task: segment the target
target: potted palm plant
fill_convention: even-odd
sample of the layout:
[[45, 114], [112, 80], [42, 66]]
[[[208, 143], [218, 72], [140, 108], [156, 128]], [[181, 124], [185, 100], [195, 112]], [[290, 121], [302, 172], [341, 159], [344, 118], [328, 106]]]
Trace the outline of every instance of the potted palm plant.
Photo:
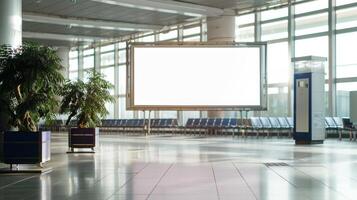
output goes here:
[[1, 161], [12, 166], [12, 164], [42, 164], [50, 159], [50, 132], [46, 132], [38, 130], [38, 121], [41, 119], [50, 119], [54, 117], [59, 104], [58, 96], [64, 79], [61, 72], [63, 68], [60, 59], [57, 55], [55, 50], [51, 48], [34, 44], [24, 44], [23, 46], [14, 49], [7, 46], [0, 46], [0, 113], [2, 133], [0, 138], [1, 148]]
[[72, 153], [74, 152], [74, 148], [91, 148], [94, 153], [94, 148], [98, 142], [99, 132], [99, 128], [97, 128], [101, 123], [101, 119], [109, 113], [105, 107], [105, 102], [113, 102], [114, 98], [110, 94], [109, 89], [113, 88], [113, 85], [104, 79], [102, 75], [94, 70], [91, 70], [89, 76], [87, 83], [80, 80], [75, 82], [67, 81], [64, 86], [61, 94], [63, 98], [61, 103], [60, 112], [62, 114], [68, 114], [68, 118], [65, 124], [68, 126], [73, 118], [76, 119], [76, 128], [70, 128], [69, 133], [69, 147]]

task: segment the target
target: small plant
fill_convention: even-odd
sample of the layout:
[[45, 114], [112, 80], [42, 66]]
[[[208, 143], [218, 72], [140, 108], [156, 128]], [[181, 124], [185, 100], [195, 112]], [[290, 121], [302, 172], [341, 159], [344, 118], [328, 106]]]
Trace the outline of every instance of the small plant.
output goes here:
[[63, 88], [61, 95], [63, 96], [62, 102], [61, 104], [60, 113], [69, 115], [65, 125], [67, 125], [70, 123], [71, 119], [75, 117], [78, 120], [76, 125], [80, 128], [92, 128], [97, 126], [101, 124], [101, 118], [105, 117], [109, 113], [105, 107], [105, 102], [113, 102], [114, 98], [110, 94], [109, 89], [113, 88], [113, 85], [104, 79], [102, 75], [94, 70], [89, 71], [90, 75], [87, 83], [82, 82], [84, 81], [79, 80], [75, 82], [67, 81]]
[[16, 128], [21, 131], [28, 131], [33, 132], [37, 131], [37, 124], [40, 118], [50, 119], [53, 118], [58, 110], [59, 102], [58, 98], [64, 79], [61, 73], [62, 68], [61, 61], [55, 50], [49, 47], [27, 43], [20, 47], [15, 49], [5, 46], [0, 46], [0, 111], [2, 124], [4, 129]]

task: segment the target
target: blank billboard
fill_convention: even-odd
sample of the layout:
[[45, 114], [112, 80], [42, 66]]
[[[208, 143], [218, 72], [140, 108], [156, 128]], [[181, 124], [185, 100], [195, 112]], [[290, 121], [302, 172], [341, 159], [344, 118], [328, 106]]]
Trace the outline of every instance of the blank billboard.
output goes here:
[[262, 85], [264, 82], [262, 72], [263, 67], [265, 72], [265, 50], [261, 50], [264, 45], [240, 46], [197, 45], [193, 46], [183, 45], [132, 45], [130, 54], [131, 56], [128, 78], [129, 82], [128, 105], [128, 109], [141, 109], [145, 110], [150, 109], [155, 110], [159, 109], [168, 110], [194, 110], [198, 109], [205, 110], [231, 110], [250, 107], [261, 108], [264, 96], [262, 94]]

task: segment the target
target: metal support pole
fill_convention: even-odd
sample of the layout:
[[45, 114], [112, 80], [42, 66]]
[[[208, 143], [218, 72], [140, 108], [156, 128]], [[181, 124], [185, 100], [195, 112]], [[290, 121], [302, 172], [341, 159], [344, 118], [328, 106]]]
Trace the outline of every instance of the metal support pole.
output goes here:
[[328, 35], [329, 41], [328, 68], [328, 89], [329, 87], [328, 96], [328, 106], [329, 116], [336, 116], [336, 63], [336, 36], [335, 32], [336, 28], [336, 0], [329, 0], [329, 5], [328, 22], [329, 28]]
[[294, 66], [291, 62], [291, 59], [295, 57], [295, 16], [294, 18], [295, 12], [295, 6], [290, 3], [290, 4], [288, 12], [288, 19], [289, 17], [288, 24], [288, 45], [289, 59], [289, 63], [286, 64], [289, 66], [289, 71], [288, 69], [289, 74], [288, 85], [288, 115], [289, 117], [293, 116], [293, 88]]
[[146, 136], [151, 134], [151, 110], [149, 110], [148, 123], [147, 129], [147, 133]]
[[144, 121], [143, 130], [146, 136], [146, 126], [147, 128], [146, 121], [146, 114], [144, 109], [143, 112], [143, 119]]

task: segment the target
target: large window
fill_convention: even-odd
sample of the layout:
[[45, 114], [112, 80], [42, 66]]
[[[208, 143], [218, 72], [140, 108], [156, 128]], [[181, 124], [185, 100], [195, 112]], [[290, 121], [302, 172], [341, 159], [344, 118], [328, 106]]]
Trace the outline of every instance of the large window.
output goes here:
[[356, 3], [356, 0], [336, 0], [336, 4], [337, 6], [349, 4], [354, 3]]
[[101, 53], [100, 59], [101, 63], [100, 65], [103, 66], [107, 66], [114, 65], [115, 60], [114, 59], [114, 45], [109, 45], [101, 47], [100, 51]]
[[341, 117], [349, 117], [350, 115], [350, 91], [357, 91], [357, 82], [345, 82], [341, 83], [337, 83], [336, 88], [337, 91], [336, 91], [337, 115]]
[[114, 116], [114, 103], [108, 102], [105, 104], [105, 106], [109, 113], [108, 114], [106, 117], [108, 119], [112, 119], [116, 118]]
[[[112, 84], [114, 87], [115, 83], [115, 79], [114, 81], [115, 74], [114, 67], [106, 67], [108, 68], [103, 68], [101, 69], [101, 73], [102, 73], [105, 79], [106, 80]], [[110, 90], [111, 95], [114, 95], [114, 88]]]
[[177, 40], [178, 35], [178, 31], [176, 30], [173, 30], [169, 31], [165, 33], [160, 33], [159, 35], [159, 39], [160, 41], [173, 40]]
[[268, 108], [267, 112], [262, 113], [263, 115], [268, 116], [273, 116], [277, 117], [284, 116], [288, 116], [288, 106], [289, 100], [287, 92], [287, 87], [269, 87], [268, 90]]
[[277, 9], [273, 9], [261, 12], [261, 20], [263, 21], [275, 19], [285, 17], [289, 16], [288, 15], [288, 9], [286, 6], [285, 8]]
[[121, 97], [120, 99], [119, 97], [119, 118], [125, 119], [129, 119], [134, 117], [134, 115], [133, 111], [127, 111], [126, 108], [126, 99], [125, 97]]
[[336, 37], [336, 60], [337, 64], [336, 71], [336, 77], [339, 78], [353, 77], [357, 77], [357, 62], [356, 45], [351, 41], [356, 41], [357, 43], [357, 32], [350, 32], [352, 33], [338, 34]]
[[[296, 40], [296, 50], [295, 48], [296, 57], [309, 56], [317, 56], [324, 57], [328, 58], [328, 37], [326, 36], [321, 36], [323, 37], [318, 37], [310, 38], [306, 39]], [[326, 65], [325, 68], [325, 78], [328, 79], [328, 65]]]
[[301, 17], [296, 18], [295, 22], [296, 24], [296, 28], [295, 35], [297, 36], [310, 34], [323, 32], [327, 32], [328, 30], [328, 14], [326, 13], [321, 13], [323, 14], [312, 15]]
[[336, 75], [338, 82], [336, 86], [336, 94], [337, 112], [338, 116], [345, 117], [349, 117], [350, 113], [350, 109], [349, 92], [352, 91], [357, 91], [357, 57], [355, 52], [356, 48], [351, 41], [357, 41], [357, 32], [351, 32], [349, 33], [338, 34], [336, 37], [336, 60], [337, 64], [336, 69]]
[[186, 27], [184, 27], [183, 32], [183, 41], [200, 41], [201, 39], [201, 28], [200, 26], [196, 24], [197, 25], [193, 25]]
[[73, 72], [69, 72], [69, 76], [68, 79], [72, 81], [76, 81], [78, 78], [78, 71], [71, 71]]
[[148, 35], [150, 36], [141, 37], [137, 39], [137, 42], [154, 42], [155, 40], [155, 35]]
[[309, 1], [311, 2], [297, 4], [295, 7], [295, 14], [301, 14], [310, 12], [320, 10], [329, 8], [328, 7], [328, 1], [330, 0], [315, 0], [313, 1]]
[[357, 14], [356, 16], [357, 11], [357, 7], [352, 7], [350, 8], [339, 10], [336, 11], [337, 19], [337, 23], [336, 27], [337, 29], [341, 29], [357, 27]]
[[268, 52], [267, 50], [268, 55], [267, 62], [268, 60], [267, 66], [268, 80], [268, 84], [277, 83], [287, 83], [289, 79], [289, 69], [290, 63], [288, 53], [288, 43], [286, 42], [280, 42], [282, 43], [277, 43], [269, 44], [268, 47]]
[[281, 20], [283, 21], [279, 21], [270, 23], [266, 23], [262, 24], [262, 38], [260, 38], [264, 41], [274, 40], [278, 39], [287, 38], [288, 36], [288, 30], [287, 32], [288, 26], [288, 20]]
[[119, 93], [121, 95], [125, 95], [126, 93], [126, 66], [119, 66]]
[[105, 53], [101, 54], [101, 66], [105, 66], [114, 65], [114, 52], [108, 52], [110, 53]]
[[254, 41], [254, 26], [255, 18], [254, 14], [246, 14], [248, 15], [243, 15], [236, 18], [236, 41], [246, 42], [250, 42]]
[[94, 66], [94, 49], [87, 49], [89, 50], [84, 50], [83, 53], [83, 69], [87, 69], [95, 67]]
[[69, 70], [68, 79], [71, 80], [77, 80], [78, 78], [78, 62], [79, 64], [78, 51], [76, 50], [74, 50], [69, 52], [69, 68], [68, 72]]
[[[315, 0], [295, 5], [295, 12], [292, 16], [288, 16], [288, 7], [267, 10], [260, 13], [260, 17], [254, 13], [241, 15], [236, 17], [236, 35], [235, 40], [239, 42], [253, 42], [257, 39], [268, 42], [267, 62], [268, 84], [268, 112], [262, 112], [261, 115], [278, 116], [288, 115], [288, 107], [292, 107], [288, 94], [290, 73], [289, 47], [293, 47], [291, 41], [295, 42], [295, 47], [292, 51], [296, 57], [312, 55], [325, 57], [329, 58], [329, 46], [328, 15], [335, 10], [328, 7], [328, 0]], [[354, 56], [357, 48], [353, 41], [357, 41], [357, 0], [336, 0], [336, 31], [332, 34], [336, 34], [336, 80], [331, 81], [336, 84], [336, 108], [338, 116], [349, 117], [349, 92], [357, 89], [357, 56]], [[86, 75], [83, 70], [94, 68], [104, 73], [107, 79], [117, 87], [111, 92], [117, 98], [114, 104], [105, 106], [111, 109], [119, 109], [115, 112], [111, 112], [111, 117], [116, 113], [114, 117], [127, 118], [140, 117], [140, 112], [126, 111], [125, 107], [126, 87], [126, 40], [117, 44], [103, 45], [96, 51], [92, 48], [86, 48], [80, 51], [72, 50], [69, 55], [68, 79], [75, 80], [79, 77], [85, 79]], [[205, 25], [196, 22], [188, 24], [169, 27], [165, 32], [159, 33], [150, 32], [130, 41], [143, 42], [176, 41], [204, 41], [202, 37], [205, 33]], [[196, 111], [179, 112], [183, 123], [189, 118], [203, 116], [204, 113]], [[154, 116], [169, 118], [178, 116], [176, 111], [168, 112], [162, 111], [160, 112], [152, 112]], [[295, 24], [292, 36], [296, 36], [288, 40], [288, 25], [291, 18]], [[326, 65], [325, 74], [328, 81], [328, 65]], [[255, 39], [255, 29], [260, 33]], [[328, 92], [333, 92], [328, 90], [325, 97], [328, 97]]]
[[268, 109], [266, 112], [262, 112], [259, 114], [266, 116], [288, 116], [288, 106], [289, 102], [288, 89], [288, 82], [291, 75], [289, 70], [290, 64], [288, 50], [288, 8], [284, 7], [286, 8], [274, 9], [261, 12], [261, 41], [268, 41], [267, 60], [267, 69], [268, 91]]

